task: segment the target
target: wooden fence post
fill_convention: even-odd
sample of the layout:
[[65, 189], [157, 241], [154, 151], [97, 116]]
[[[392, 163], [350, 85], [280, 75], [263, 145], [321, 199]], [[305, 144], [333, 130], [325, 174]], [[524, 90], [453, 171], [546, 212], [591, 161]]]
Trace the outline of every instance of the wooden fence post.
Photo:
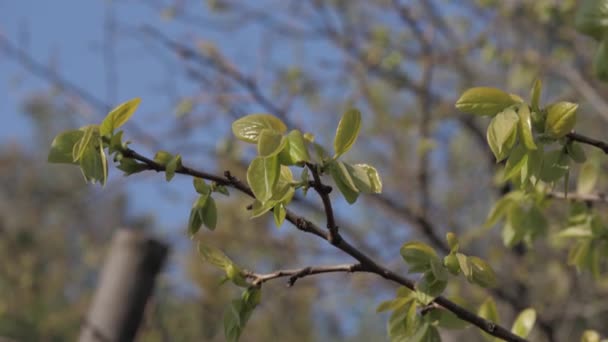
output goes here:
[[95, 293], [92, 304], [81, 331], [79, 342], [121, 342], [134, 340], [143, 315], [146, 303], [152, 293], [155, 279], [160, 271], [168, 253], [168, 246], [160, 241], [150, 238], [140, 231], [121, 229], [115, 233], [103, 268], [98, 287]]

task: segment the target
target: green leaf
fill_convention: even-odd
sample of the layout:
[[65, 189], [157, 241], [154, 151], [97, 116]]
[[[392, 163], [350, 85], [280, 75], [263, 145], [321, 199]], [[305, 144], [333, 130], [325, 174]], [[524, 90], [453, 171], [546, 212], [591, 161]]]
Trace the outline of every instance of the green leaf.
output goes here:
[[273, 189], [277, 182], [279, 177], [280, 165], [279, 165], [277, 155], [272, 157], [258, 157], [253, 160], [249, 166], [247, 172], [247, 181], [257, 199], [263, 203], [269, 200], [273, 194]]
[[460, 330], [465, 328], [469, 326], [469, 323], [459, 318], [455, 314], [448, 310], [441, 308], [435, 308], [425, 315], [425, 319], [431, 324], [436, 325], [442, 328], [454, 330]]
[[[444, 291], [447, 285], [447, 280], [442, 280], [436, 278], [433, 272], [429, 271], [424, 273], [424, 275], [416, 285], [416, 299], [425, 306], [429, 304]], [[447, 273], [445, 278], [447, 279]]]
[[342, 163], [350, 175], [354, 185], [357, 190], [364, 193], [381, 193], [382, 189], [382, 183], [379, 175], [376, 169], [370, 165], [364, 164], [359, 164], [351, 165], [347, 163]]
[[181, 168], [182, 164], [181, 159], [181, 155], [178, 154], [171, 158], [171, 159], [166, 165], [165, 169], [165, 173], [166, 181], [169, 182], [174, 176], [177, 169]]
[[547, 118], [545, 122], [545, 133], [554, 138], [560, 138], [571, 132], [575, 125], [576, 121], [576, 111], [578, 107], [578, 104], [567, 102], [558, 102], [547, 107]]
[[122, 139], [123, 131], [119, 131], [111, 136], [109, 145], [108, 146], [108, 150], [109, 154], [111, 154], [115, 152], [120, 151], [123, 147]]
[[450, 273], [457, 275], [459, 274], [460, 270], [459, 260], [454, 252], [451, 253], [444, 257], [444, 264]]
[[533, 86], [531, 92], [531, 107], [534, 112], [538, 112], [540, 109], [540, 100], [542, 88], [542, 82], [540, 79], [536, 79], [533, 84]]
[[240, 300], [233, 300], [229, 308], [224, 312], [224, 332], [226, 340], [230, 342], [237, 342], [244, 329], [246, 324], [255, 308], [256, 308], [260, 301], [261, 295], [261, 289], [258, 287], [249, 287], [243, 294]]
[[522, 104], [519, 108], [518, 112], [519, 118], [519, 130], [521, 138], [522, 138], [523, 144], [527, 149], [531, 150], [535, 150], [537, 147], [534, 141], [532, 130], [531, 116], [529, 108], [527, 104]]
[[447, 281], [448, 277], [448, 274], [446, 269], [443, 264], [439, 258], [431, 258], [430, 262], [431, 270], [432, 273], [435, 279], [439, 281]]
[[474, 256], [467, 257], [472, 273], [472, 281], [478, 285], [487, 288], [496, 286], [496, 277], [495, 273], [489, 265], [483, 260], [479, 258]]
[[553, 183], [563, 177], [569, 169], [569, 161], [568, 157], [564, 154], [562, 150], [555, 150], [549, 152], [545, 154], [542, 160], [542, 165], [540, 170], [539, 177], [542, 181], [549, 183]]
[[247, 287], [250, 285], [246, 280], [244, 277], [242, 272], [239, 267], [232, 263], [231, 263], [224, 268], [226, 274], [226, 278], [232, 282], [234, 284], [240, 287]]
[[407, 296], [409, 297], [398, 297], [392, 300], [386, 301], [383, 302], [378, 305], [376, 309], [376, 313], [379, 313], [387, 311], [393, 311], [402, 307], [406, 305], [412, 301], [413, 297], [411, 296]]
[[302, 162], [309, 162], [310, 158], [307, 146], [302, 134], [299, 130], [291, 130], [287, 136], [287, 146], [280, 152], [279, 157], [280, 163], [283, 165], [293, 165]]
[[205, 207], [210, 196], [209, 194], [205, 194], [207, 195], [202, 195], [198, 197], [196, 201], [194, 202], [190, 212], [188, 227], [188, 231], [191, 236], [197, 233], [203, 223], [204, 213]]
[[173, 159], [173, 155], [170, 153], [166, 151], [161, 150], [156, 153], [154, 157], [154, 161], [159, 164], [166, 167], [169, 162]]
[[517, 123], [519, 122], [519, 118], [513, 109], [509, 109], [497, 114], [491, 121], [487, 131], [487, 140], [490, 147], [498, 162], [499, 162], [506, 158], [511, 148], [515, 143], [517, 136]]
[[568, 155], [570, 156], [572, 160], [578, 163], [582, 163], [586, 161], [586, 156], [584, 151], [580, 145], [580, 144], [573, 142], [569, 142], [566, 146], [566, 150]]
[[336, 185], [347, 201], [350, 204], [354, 203], [358, 197], [359, 191], [356, 186], [345, 165], [341, 161], [332, 160], [328, 165], [330, 173]]
[[113, 133], [115, 129], [121, 126], [128, 121], [139, 105], [142, 99], [138, 98], [134, 98], [119, 105], [112, 110], [104, 119], [101, 124], [99, 129], [100, 135], [105, 136], [109, 135]]
[[222, 251], [214, 247], [205, 245], [199, 242], [198, 246], [198, 250], [204, 262], [207, 262], [219, 268], [224, 269], [229, 265], [233, 264], [232, 260], [225, 255]]
[[276, 227], [280, 227], [284, 221], [286, 216], [286, 209], [282, 202], [278, 204], [274, 206], [273, 215], [275, 221]]
[[106, 156], [101, 144], [101, 140], [97, 141], [90, 141], [89, 143], [80, 157], [79, 164], [83, 175], [86, 181], [93, 183], [99, 182], [102, 186], [106, 183], [108, 172], [108, 168]]
[[217, 209], [215, 201], [210, 195], [202, 212], [202, 220], [204, 225], [210, 230], [214, 230], [216, 226], [217, 222]]
[[337, 158], [348, 151], [352, 146], [356, 140], [360, 130], [361, 122], [361, 113], [356, 109], [348, 109], [343, 115], [338, 125], [334, 142], [334, 148], [335, 152], [334, 159]]
[[473, 269], [469, 263], [468, 258], [467, 256], [461, 253], [456, 253], [456, 258], [457, 258], [460, 269], [465, 277], [470, 281], [472, 280], [473, 273]]
[[505, 166], [504, 173], [504, 180], [508, 180], [515, 177], [516, 175], [520, 175], [522, 168], [527, 164], [528, 158], [528, 150], [519, 143], [510, 153]]
[[97, 137], [94, 138], [94, 136], [98, 135], [98, 127], [95, 125], [90, 125], [80, 129], [84, 132], [82, 138], [75, 143], [73, 147], [72, 156], [74, 162], [78, 162], [82, 157], [85, 152], [90, 146], [92, 141], [96, 141]]
[[556, 236], [560, 238], [591, 238], [593, 235], [589, 224], [579, 225], [570, 227], [560, 231]]
[[536, 317], [536, 313], [534, 309], [529, 308], [522, 311], [517, 317], [515, 321], [511, 330], [513, 333], [521, 337], [526, 338], [531, 331], [535, 323]]
[[456, 102], [456, 108], [462, 112], [476, 115], [489, 116], [495, 115], [510, 106], [517, 103], [509, 94], [499, 89], [487, 87], [477, 87], [466, 90]]
[[250, 143], [257, 143], [260, 133], [265, 129], [269, 129], [283, 135], [286, 132], [287, 128], [283, 122], [278, 118], [272, 115], [266, 114], [253, 114], [241, 118], [233, 122], [232, 127], [233, 133], [237, 139]]
[[49, 153], [47, 159], [49, 163], [57, 163], [78, 164], [74, 161], [73, 154], [74, 146], [77, 142], [81, 140], [84, 134], [83, 130], [72, 130], [63, 132], [58, 135], [53, 139]]
[[600, 40], [605, 36], [608, 31], [608, 2], [605, 0], [583, 0], [579, 6], [575, 16], [575, 28], [580, 32], [596, 39], [596, 40]]
[[259, 135], [257, 147], [258, 155], [262, 157], [271, 157], [276, 155], [284, 149], [286, 145], [287, 141], [283, 135], [279, 133], [272, 129], [263, 129]]
[[133, 159], [129, 158], [124, 158], [120, 159], [119, 164], [117, 168], [121, 170], [125, 173], [125, 177], [126, 176], [140, 172], [148, 169], [148, 166], [146, 164], [140, 163]]
[[401, 306], [394, 310], [389, 319], [387, 328], [389, 337], [390, 337], [391, 341], [408, 341], [408, 337], [415, 331], [419, 319], [416, 310], [417, 306], [415, 302], [410, 300], [406, 305]]
[[583, 164], [580, 170], [577, 182], [577, 192], [581, 194], [587, 194], [592, 193], [596, 186], [599, 176], [600, 170], [599, 166], [596, 162], [590, 161]]
[[496, 202], [491, 210], [485, 223], [484, 222], [484, 227], [487, 228], [491, 227], [500, 221], [506, 214], [510, 209], [512, 205], [519, 201], [523, 199], [523, 193], [519, 191], [514, 191], [504, 196]]
[[194, 177], [193, 180], [193, 185], [197, 193], [201, 194], [202, 195], [209, 195], [211, 192], [211, 188], [205, 183], [204, 179], [196, 177]]
[[428, 245], [420, 242], [408, 242], [403, 245], [400, 250], [400, 253], [404, 260], [409, 266], [409, 273], [425, 272], [430, 270], [431, 259], [436, 259], [438, 257], [434, 249]]

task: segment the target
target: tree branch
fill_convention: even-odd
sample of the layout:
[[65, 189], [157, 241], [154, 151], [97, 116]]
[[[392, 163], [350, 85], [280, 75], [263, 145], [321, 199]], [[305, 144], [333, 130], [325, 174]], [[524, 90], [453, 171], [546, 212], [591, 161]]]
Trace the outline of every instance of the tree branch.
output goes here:
[[340, 237], [338, 227], [335, 221], [334, 213], [329, 195], [332, 190], [332, 188], [323, 184], [320, 178], [318, 170], [318, 165], [306, 163], [307, 168], [311, 171], [314, 181], [312, 182], [312, 186], [319, 195], [321, 197], [325, 213], [327, 220], [327, 226], [329, 233], [329, 240], [328, 240], [331, 244], [335, 244], [339, 242]]
[[601, 150], [605, 153], [608, 154], [608, 143], [592, 138], [579, 134], [575, 132], [571, 132], [566, 135], [566, 137], [573, 141], [575, 141], [595, 147]]
[[310, 267], [306, 267], [295, 269], [281, 270], [266, 274], [261, 274], [245, 271], [245, 276], [252, 279], [252, 285], [259, 285], [270, 280], [285, 277], [289, 277], [287, 284], [288, 287], [292, 287], [298, 279], [311, 275], [326, 273], [335, 273], [342, 272], [346, 273], [361, 272], [363, 269], [361, 264], [345, 264], [341, 265], [322, 266]]
[[[338, 231], [332, 245], [359, 261], [358, 271], [372, 273], [407, 287], [412, 290], [416, 290], [414, 281], [400, 275], [381, 265], [342, 238]], [[472, 324], [489, 334], [507, 341], [516, 342], [523, 342], [528, 341], [516, 335], [507, 329], [481, 317], [442, 296], [434, 298], [434, 303], [440, 305], [453, 313], [459, 318]], [[235, 188], [253, 198], [256, 198], [250, 188], [226, 171], [224, 177], [218, 176], [184, 166], [176, 168], [176, 173], [202, 178]], [[324, 231], [314, 223], [303, 217], [287, 209], [286, 220], [293, 224], [299, 230], [313, 234], [329, 242], [331, 239], [330, 234]], [[140, 154], [129, 148], [124, 148], [120, 151], [124, 157], [132, 158], [145, 164], [149, 169], [161, 172], [165, 170], [164, 166]]]

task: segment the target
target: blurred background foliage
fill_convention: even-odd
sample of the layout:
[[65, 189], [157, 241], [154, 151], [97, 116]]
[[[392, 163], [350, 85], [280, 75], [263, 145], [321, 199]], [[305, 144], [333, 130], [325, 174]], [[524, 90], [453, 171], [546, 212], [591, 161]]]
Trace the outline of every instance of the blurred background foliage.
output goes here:
[[[219, 286], [221, 274], [201, 261], [185, 233], [188, 209], [194, 196], [189, 180], [176, 180], [167, 186], [159, 175], [147, 174], [124, 178], [115, 171], [105, 189], [86, 186], [75, 168], [45, 164], [50, 139], [58, 132], [102, 116], [123, 97], [156, 98], [155, 108], [144, 107], [127, 126], [126, 135], [138, 150], [151, 155], [160, 148], [182, 154], [187, 164], [220, 173], [228, 169], [242, 179], [251, 153], [231, 138], [230, 122], [246, 113], [267, 112], [281, 117], [289, 126], [314, 133], [319, 142], [329, 143], [342, 110], [353, 103], [364, 112], [361, 138], [346, 159], [371, 163], [381, 171], [385, 192], [382, 196], [367, 196], [351, 208], [335, 193], [337, 220], [345, 236], [398, 271], [407, 272], [397, 250], [404, 241], [419, 239], [437, 245], [449, 230], [461, 237], [461, 251], [486, 258], [498, 273], [499, 289], [489, 292], [454, 279], [445, 294], [475, 311], [488, 295], [496, 297], [503, 324], [509, 327], [516, 313], [532, 305], [540, 317], [531, 341], [574, 341], [589, 327], [606, 335], [608, 277], [593, 278], [566, 265], [568, 245], [549, 238], [511, 248], [503, 247], [499, 229], [481, 229], [491, 204], [508, 189], [496, 179], [497, 169], [485, 142], [485, 119], [462, 115], [452, 105], [462, 90], [472, 86], [494, 86], [527, 97], [534, 78], [544, 80], [543, 103], [565, 100], [581, 103], [577, 132], [604, 139], [608, 120], [608, 87], [593, 78], [592, 63], [596, 43], [574, 31], [573, 24], [577, 1], [529, 0], [398, 1], [382, 0], [314, 0], [298, 1], [160, 0], [141, 2], [115, 0], [104, 3], [105, 32], [111, 33], [103, 46], [106, 97], [93, 93], [86, 84], [69, 83], [62, 73], [71, 71], [67, 65], [58, 70], [42, 56], [27, 54], [12, 36], [0, 35], [0, 55], [28, 74], [39, 76], [49, 84], [29, 89], [19, 110], [28, 117], [36, 138], [26, 143], [4, 143], [0, 154], [0, 335], [20, 341], [63, 341], [76, 339], [113, 229], [123, 226], [147, 230], [172, 242], [173, 256], [160, 280], [139, 335], [140, 341], [223, 341], [222, 311], [239, 292], [230, 285]], [[288, 289], [281, 280], [264, 285], [262, 301], [245, 330], [242, 341], [385, 340], [386, 316], [374, 313], [376, 304], [394, 295], [394, 286], [365, 274], [307, 277]], [[268, 217], [249, 221], [248, 200], [234, 193], [219, 201], [220, 220], [216, 232], [200, 232], [198, 239], [223, 250], [240, 265], [257, 272], [319, 264], [350, 261], [330, 247], [285, 225], [277, 231]], [[122, 65], [126, 45], [125, 61], [152, 60], [162, 67], [144, 72], [158, 75], [163, 81], [142, 86], [142, 94], [118, 90], [118, 81], [139, 76]], [[564, 226], [569, 204], [555, 199], [547, 211], [551, 234]], [[297, 198], [296, 209], [323, 223], [320, 202], [311, 195]], [[462, 331], [441, 331], [445, 341], [482, 340], [475, 328]], [[146, 196], [157, 202], [148, 214], [130, 209]], [[141, 16], [155, 15], [155, 21], [130, 20], [137, 12]], [[586, 150], [606, 170], [602, 155]], [[605, 192], [606, 178], [603, 171], [597, 192]], [[606, 216], [601, 204], [595, 210]]]

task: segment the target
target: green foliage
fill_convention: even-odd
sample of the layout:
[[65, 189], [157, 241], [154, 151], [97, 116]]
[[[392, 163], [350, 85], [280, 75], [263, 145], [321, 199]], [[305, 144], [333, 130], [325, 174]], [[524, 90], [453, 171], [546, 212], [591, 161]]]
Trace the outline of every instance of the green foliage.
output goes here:
[[574, 128], [576, 121], [576, 111], [579, 105], [568, 102], [557, 102], [547, 107], [547, 118], [545, 122], [545, 132], [550, 136], [554, 138], [560, 138], [567, 134]]
[[230, 305], [226, 310], [224, 314], [224, 332], [226, 340], [231, 342], [238, 341], [253, 311], [257, 306], [261, 299], [261, 288], [257, 287], [250, 287], [244, 291], [240, 299], [233, 300]]
[[239, 119], [232, 123], [232, 129], [233, 133], [237, 139], [250, 143], [257, 143], [261, 133], [265, 129], [281, 134], [286, 132], [287, 128], [282, 121], [274, 116], [267, 114], [252, 114]]
[[509, 95], [509, 94], [499, 89], [486, 87], [475, 87], [466, 90], [456, 102], [456, 108], [462, 112], [482, 116], [493, 116], [518, 102]]
[[511, 331], [517, 335], [521, 337], [526, 338], [529, 334], [533, 328], [536, 320], [536, 310], [529, 308], [522, 311], [517, 317], [512, 327]]
[[[484, 301], [480, 306], [477, 313], [479, 316], [496, 324], [498, 324], [499, 320], [499, 316], [498, 311], [496, 305], [494, 301], [491, 297], [487, 297]], [[491, 342], [498, 341], [498, 339], [484, 332], [481, 332], [482, 336], [487, 340]]]
[[511, 149], [515, 144], [517, 137], [517, 123], [519, 122], [519, 118], [513, 109], [508, 109], [497, 114], [491, 121], [487, 131], [487, 141], [498, 163], [508, 156]]
[[135, 98], [119, 105], [110, 112], [104, 119], [99, 127], [100, 135], [105, 136], [110, 136], [114, 134], [114, 130], [126, 123], [136, 110], [142, 100], [139, 98]]
[[338, 125], [334, 141], [334, 159], [339, 157], [350, 149], [357, 139], [360, 130], [361, 122], [361, 113], [356, 109], [348, 109], [343, 115]]

